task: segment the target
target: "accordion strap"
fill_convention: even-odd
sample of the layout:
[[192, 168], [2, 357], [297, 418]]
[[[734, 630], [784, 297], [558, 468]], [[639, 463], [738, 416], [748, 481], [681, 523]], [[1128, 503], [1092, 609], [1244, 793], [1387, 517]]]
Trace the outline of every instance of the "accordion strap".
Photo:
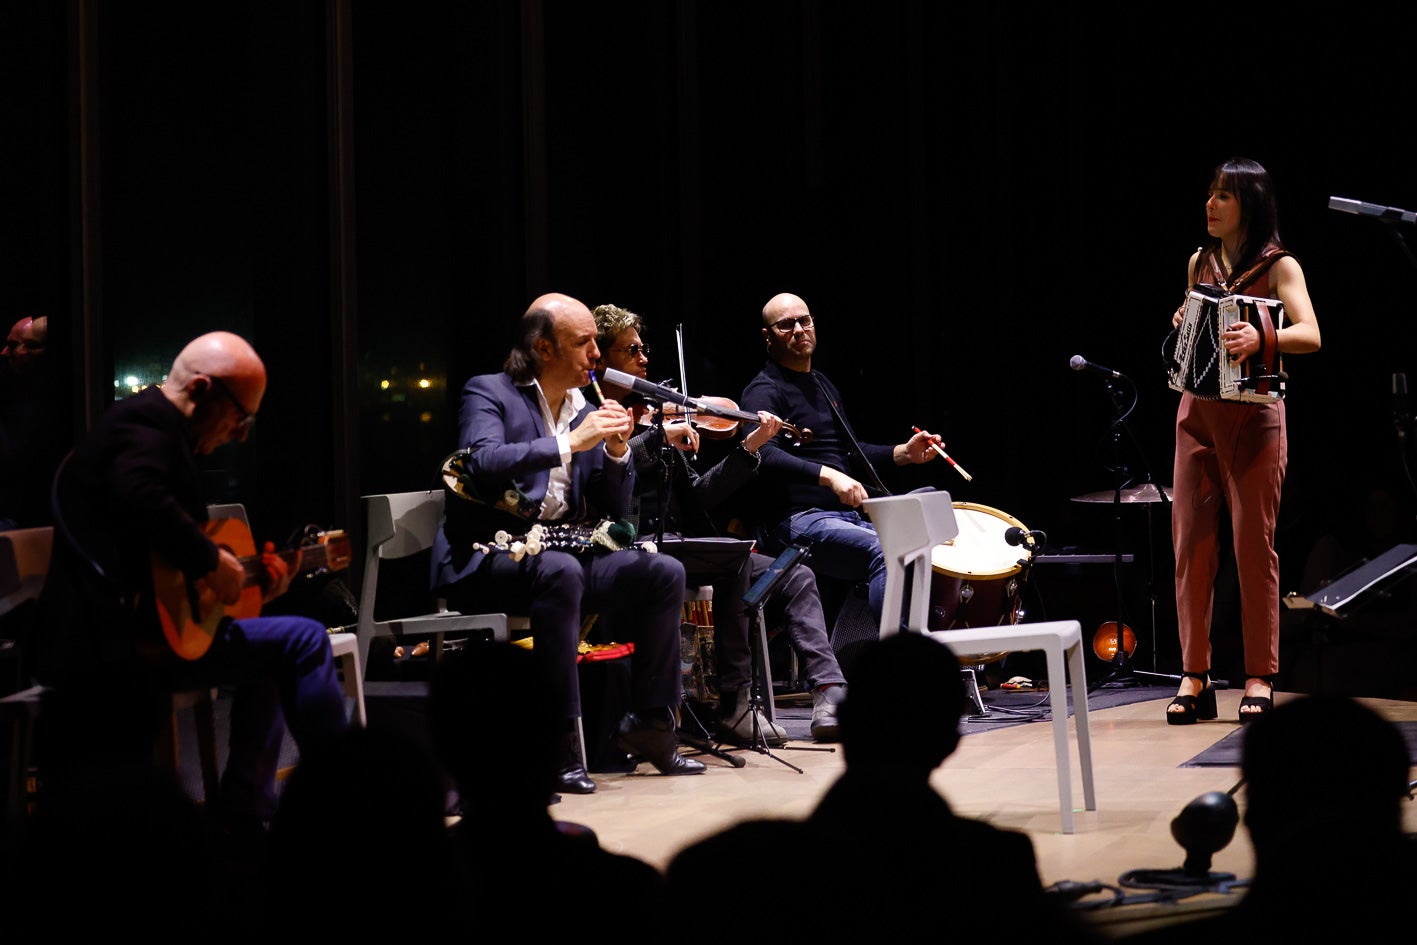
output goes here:
[[1261, 256], [1257, 262], [1239, 276], [1227, 281], [1221, 265], [1218, 251], [1212, 251], [1208, 256], [1215, 283], [1230, 294], [1242, 294], [1244, 289], [1259, 279], [1280, 258], [1291, 255], [1288, 251], [1271, 245]]
[[1277, 367], [1278, 363], [1277, 332], [1274, 319], [1271, 315], [1268, 305], [1261, 303], [1259, 306], [1263, 317], [1257, 318], [1260, 337], [1260, 346], [1255, 356], [1260, 364], [1268, 365], [1272, 359]]

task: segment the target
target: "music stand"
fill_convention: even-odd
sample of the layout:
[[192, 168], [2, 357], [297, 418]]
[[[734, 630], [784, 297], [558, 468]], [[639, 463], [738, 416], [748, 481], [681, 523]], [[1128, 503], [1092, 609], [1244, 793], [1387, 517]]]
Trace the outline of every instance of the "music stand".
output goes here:
[[[751, 675], [750, 698], [753, 727], [752, 743], [745, 747], [771, 758], [799, 773], [803, 773], [802, 769], [779, 757], [770, 750], [758, 720], [763, 706], [763, 678], [764, 654], [762, 649], [766, 634], [764, 609], [767, 601], [778, 590], [789, 573], [810, 558], [810, 549], [804, 544], [792, 544], [779, 554], [742, 597], [743, 602], [753, 615], [754, 626], [750, 636], [752, 670]], [[819, 751], [832, 751], [835, 749], [806, 746], [791, 746], [796, 750]]]

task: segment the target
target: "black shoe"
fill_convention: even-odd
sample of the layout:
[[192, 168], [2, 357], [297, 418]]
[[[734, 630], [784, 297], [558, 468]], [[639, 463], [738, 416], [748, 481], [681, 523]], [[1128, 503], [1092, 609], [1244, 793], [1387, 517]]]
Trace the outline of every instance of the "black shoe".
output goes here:
[[565, 734], [563, 765], [557, 774], [556, 789], [566, 793], [581, 794], [590, 794], [596, 792], [596, 785], [589, 775], [583, 763], [578, 733], [573, 729]]
[[1265, 697], [1245, 696], [1241, 700], [1238, 712], [1239, 719], [1242, 723], [1247, 722], [1273, 709], [1273, 677], [1251, 677], [1267, 684], [1270, 689], [1270, 695]]
[[629, 754], [650, 762], [662, 775], [699, 774], [707, 769], [702, 762], [684, 756], [678, 752], [678, 740], [672, 714], [667, 710], [656, 710], [652, 713], [627, 712], [618, 725], [616, 745]]
[[[1198, 720], [1212, 720], [1217, 718], [1218, 712], [1215, 691], [1206, 672], [1183, 672], [1183, 676], [1201, 680], [1202, 688], [1199, 696], [1178, 695], [1169, 703], [1166, 712], [1167, 724], [1176, 725], [1194, 724]], [[1172, 711], [1172, 707], [1179, 707], [1181, 711]]]

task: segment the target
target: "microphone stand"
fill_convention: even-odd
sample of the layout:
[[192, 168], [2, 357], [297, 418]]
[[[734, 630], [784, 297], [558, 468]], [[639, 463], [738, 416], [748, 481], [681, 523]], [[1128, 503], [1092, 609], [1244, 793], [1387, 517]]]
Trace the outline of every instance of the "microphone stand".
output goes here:
[[[1113, 575], [1116, 613], [1114, 626], [1115, 646], [1108, 672], [1093, 688], [1120, 689], [1143, 685], [1142, 675], [1179, 682], [1180, 676], [1141, 672], [1133, 669], [1125, 644], [1124, 599], [1122, 587], [1123, 541], [1123, 512], [1122, 491], [1134, 480], [1131, 471], [1122, 461], [1121, 438], [1124, 429], [1135, 442], [1135, 437], [1126, 422], [1138, 400], [1135, 389], [1124, 375], [1106, 378], [1105, 383], [1115, 411], [1111, 432], [1113, 462], [1109, 469], [1115, 480], [1113, 503], [1114, 545]], [[1161, 501], [1169, 508], [1170, 500], [1163, 488], [1153, 482], [1152, 474], [1148, 465], [1145, 483], [1154, 487]], [[1153, 656], [1154, 661], [1156, 640], [1154, 574], [1151, 588]], [[1131, 390], [1130, 397], [1116, 381], [1126, 379]], [[1151, 540], [1150, 511], [1148, 507], [1148, 540]], [[1148, 547], [1148, 561], [1152, 559], [1152, 549]]]
[[[665, 428], [665, 412], [660, 401], [654, 428], [658, 432], [661, 475], [657, 490], [658, 505], [655, 541], [657, 547], [662, 546], [673, 492], [673, 468], [675, 448], [669, 441]], [[727, 762], [734, 767], [745, 767], [745, 760], [719, 748], [712, 743], [709, 732], [692, 708], [686, 693], [681, 693], [681, 712], [691, 720], [696, 732], [685, 731], [682, 719], [677, 733], [680, 741], [702, 754], [711, 755]]]

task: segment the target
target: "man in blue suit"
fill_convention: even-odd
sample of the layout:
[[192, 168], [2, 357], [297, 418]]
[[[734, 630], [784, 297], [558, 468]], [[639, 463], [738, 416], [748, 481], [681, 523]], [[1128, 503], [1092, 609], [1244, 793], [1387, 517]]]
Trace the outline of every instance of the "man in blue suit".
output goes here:
[[599, 357], [594, 318], [585, 304], [566, 295], [551, 292], [536, 299], [522, 316], [518, 338], [500, 373], [476, 376], [467, 381], [461, 395], [459, 448], [466, 451], [465, 494], [472, 502], [450, 497], [433, 550], [432, 589], [454, 609], [469, 612], [507, 611], [528, 613], [540, 674], [566, 720], [565, 759], [558, 779], [560, 791], [586, 794], [596, 789], [582, 762], [575, 721], [581, 713], [577, 664], [581, 611], [605, 614], [614, 626], [632, 633], [631, 707], [617, 728], [617, 745], [666, 774], [700, 773], [705, 765], [678, 752], [677, 713], [683, 687], [679, 640], [686, 572], [676, 559], [635, 549], [616, 551], [543, 549], [534, 554], [517, 555], [489, 547], [498, 529], [521, 534], [534, 525], [585, 525], [625, 516], [633, 492], [634, 471], [629, 459], [630, 414], [614, 400], [592, 406], [582, 392]]

